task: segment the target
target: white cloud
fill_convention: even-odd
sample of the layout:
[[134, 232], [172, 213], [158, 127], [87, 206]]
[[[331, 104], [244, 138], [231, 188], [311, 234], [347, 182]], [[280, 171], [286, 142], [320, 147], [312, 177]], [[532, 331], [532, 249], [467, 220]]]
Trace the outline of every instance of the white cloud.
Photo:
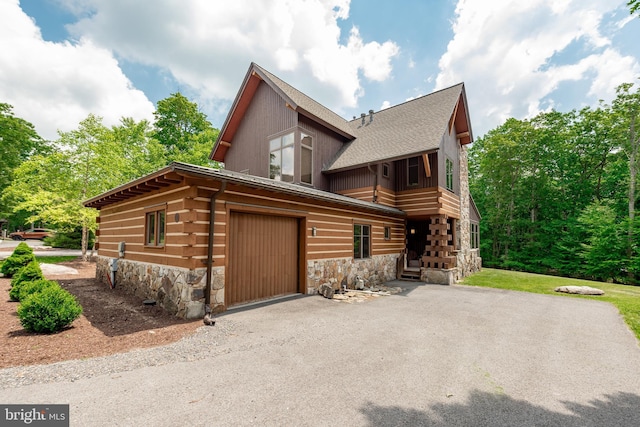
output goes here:
[[[500, 124], [509, 117], [525, 118], [533, 116], [542, 110], [542, 100], [546, 106], [554, 106], [553, 92], [564, 82], [590, 81], [589, 95], [595, 102], [599, 99], [614, 96], [616, 86], [625, 81], [633, 81], [640, 72], [640, 65], [634, 57], [625, 56], [611, 46], [611, 39], [600, 31], [603, 16], [624, 5], [624, 1], [597, 0], [575, 1], [532, 0], [528, 1], [508, 0], [495, 4], [470, 0], [459, 0], [456, 9], [456, 18], [453, 24], [454, 35], [439, 63], [440, 72], [436, 80], [436, 88], [442, 88], [462, 81], [466, 83], [475, 133], [479, 135]], [[573, 48], [571, 55], [565, 50]], [[576, 43], [580, 44], [580, 49], [575, 48]]]
[[[177, 80], [198, 92], [203, 99], [233, 99], [250, 61], [258, 63], [298, 87], [304, 88], [313, 97], [333, 108], [354, 107], [362, 93], [361, 77], [374, 81], [383, 81], [391, 76], [391, 59], [398, 54], [398, 46], [392, 42], [364, 41], [356, 28], [352, 29], [346, 42], [342, 42], [338, 20], [348, 18], [350, 0], [275, 0], [267, 2], [258, 2], [251, 0], [236, 0], [228, 2], [212, 2], [208, 0], [181, 2], [150, 0], [89, 0], [82, 3], [94, 11], [69, 28], [76, 37], [92, 39], [99, 46], [107, 47], [128, 60], [167, 69]], [[74, 8], [78, 0], [66, 0]]]
[[98, 47], [89, 40], [81, 38], [77, 44], [44, 42], [39, 30], [31, 19], [21, 11], [17, 0], [0, 1], [0, 39], [4, 42], [0, 53], [0, 101], [14, 105], [14, 114], [33, 123], [41, 136], [47, 139], [57, 139], [57, 130], [67, 131], [76, 128], [78, 123], [92, 113], [102, 116], [106, 125], [116, 124], [122, 116], [130, 116], [137, 119], [151, 118], [154, 107], [142, 92], [134, 88], [119, 67], [117, 62], [108, 50]]
[[389, 101], [387, 100], [385, 100], [380, 107], [379, 110], [383, 110], [389, 108], [391, 105]]

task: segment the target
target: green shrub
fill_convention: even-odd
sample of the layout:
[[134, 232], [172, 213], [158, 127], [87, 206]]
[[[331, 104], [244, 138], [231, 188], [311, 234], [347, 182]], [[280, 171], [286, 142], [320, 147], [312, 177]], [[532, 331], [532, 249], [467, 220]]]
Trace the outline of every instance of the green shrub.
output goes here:
[[6, 277], [12, 277], [17, 274], [20, 270], [31, 262], [35, 261], [35, 257], [33, 253], [15, 254], [15, 252], [4, 261], [0, 270], [4, 275]]
[[45, 279], [42, 279], [29, 282], [24, 282], [19, 286], [18, 295], [20, 301], [24, 301], [27, 297], [35, 293], [41, 292], [45, 289], [49, 287], [59, 287], [58, 281], [49, 280]]
[[[81, 249], [81, 237], [82, 229], [78, 228], [70, 232], [59, 232], [55, 233], [52, 237], [48, 237], [44, 239], [44, 244], [53, 247], [57, 248], [76, 249]], [[93, 246], [95, 239], [94, 233], [90, 231], [88, 237], [89, 241], [87, 247], [90, 248]]]
[[29, 295], [18, 307], [17, 312], [22, 326], [28, 331], [40, 333], [50, 333], [59, 331], [68, 326], [82, 314], [82, 307], [79, 305], [74, 296], [62, 288], [51, 286], [44, 289], [40, 292]]
[[19, 301], [20, 288], [24, 283], [31, 282], [45, 278], [43, 274], [37, 261], [31, 261], [28, 265], [24, 267], [12, 278], [11, 283], [11, 289], [9, 294], [11, 301]]
[[33, 254], [33, 250], [24, 242], [22, 242], [17, 245], [12, 254], [12, 255], [16, 255]]

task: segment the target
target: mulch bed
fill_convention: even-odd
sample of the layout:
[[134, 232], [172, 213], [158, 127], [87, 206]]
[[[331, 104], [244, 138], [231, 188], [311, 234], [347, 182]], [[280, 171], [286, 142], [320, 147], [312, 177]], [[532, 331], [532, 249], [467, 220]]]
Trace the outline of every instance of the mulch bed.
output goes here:
[[167, 313], [157, 306], [145, 306], [142, 300], [119, 289], [112, 289], [95, 281], [95, 263], [77, 260], [60, 264], [76, 269], [79, 274], [47, 275], [48, 279], [55, 280], [76, 297], [83, 308], [83, 314], [68, 328], [58, 333], [50, 334], [36, 334], [25, 331], [19, 321], [16, 311], [18, 303], [9, 301], [10, 279], [0, 278], [0, 368], [38, 364], [46, 364], [60, 361], [100, 356], [126, 351], [136, 348], [144, 348], [162, 345], [174, 342], [192, 333], [203, 324], [201, 320], [185, 321]]

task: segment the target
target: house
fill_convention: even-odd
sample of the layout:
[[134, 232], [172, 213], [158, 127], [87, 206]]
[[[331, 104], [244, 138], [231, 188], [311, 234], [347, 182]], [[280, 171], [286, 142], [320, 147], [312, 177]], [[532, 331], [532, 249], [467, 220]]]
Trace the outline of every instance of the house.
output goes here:
[[469, 193], [466, 145], [473, 141], [464, 85], [459, 84], [381, 111], [367, 113], [349, 122], [256, 64], [251, 64], [210, 156], [226, 166], [220, 170], [177, 163], [88, 200], [85, 205], [99, 210], [97, 278], [106, 283], [110, 280], [142, 297], [154, 299], [170, 312], [186, 318], [200, 317], [210, 309], [216, 313], [237, 304], [295, 293], [313, 293], [325, 282], [335, 287], [352, 286], [358, 276], [373, 284], [404, 277], [449, 284], [481, 268], [478, 227], [480, 216]]

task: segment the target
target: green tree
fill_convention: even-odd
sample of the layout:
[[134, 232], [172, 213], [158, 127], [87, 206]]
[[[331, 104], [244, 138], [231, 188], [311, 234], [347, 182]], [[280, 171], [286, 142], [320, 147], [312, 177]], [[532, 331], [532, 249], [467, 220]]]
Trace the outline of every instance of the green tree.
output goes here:
[[3, 197], [13, 201], [14, 211], [28, 213], [28, 221], [42, 221], [49, 224], [55, 224], [60, 231], [71, 231], [79, 227], [82, 229], [82, 243], [83, 257], [87, 257], [88, 233], [96, 229], [96, 211], [82, 206], [84, 200], [151, 172], [165, 163], [163, 147], [149, 136], [149, 124], [144, 121], [137, 123], [130, 119], [123, 119], [120, 125], [110, 129], [103, 125], [100, 117], [89, 115], [76, 130], [61, 133], [55, 144], [58, 149], [53, 154], [34, 156], [16, 169], [15, 178]]
[[[48, 145], [36, 132], [33, 125], [23, 119], [16, 117], [13, 113], [11, 105], [0, 102], [0, 193], [9, 185], [13, 178], [13, 172], [20, 164], [31, 156], [37, 153], [42, 153], [48, 151]], [[8, 213], [9, 207], [4, 204], [0, 203], [0, 218]]]
[[[154, 124], [154, 136], [167, 150], [167, 156], [172, 160], [182, 154], [190, 152], [190, 148], [197, 136], [205, 132], [213, 129], [211, 124], [207, 119], [205, 114], [199, 111], [197, 104], [190, 101], [180, 93], [175, 93], [157, 103], [157, 108], [154, 114], [155, 119]], [[210, 150], [213, 145], [214, 139], [210, 145]]]
[[629, 6], [630, 10], [630, 14], [640, 13], [640, 0], [629, 0], [627, 4]]
[[620, 147], [627, 156], [629, 173], [628, 184], [628, 202], [627, 241], [626, 245], [628, 258], [634, 257], [633, 250], [635, 243], [635, 231], [634, 229], [637, 192], [636, 188], [638, 171], [640, 164], [640, 88], [637, 89], [635, 93], [631, 91], [633, 84], [627, 83], [620, 85], [617, 89], [617, 96], [612, 103], [611, 110], [615, 130], [616, 128]]

